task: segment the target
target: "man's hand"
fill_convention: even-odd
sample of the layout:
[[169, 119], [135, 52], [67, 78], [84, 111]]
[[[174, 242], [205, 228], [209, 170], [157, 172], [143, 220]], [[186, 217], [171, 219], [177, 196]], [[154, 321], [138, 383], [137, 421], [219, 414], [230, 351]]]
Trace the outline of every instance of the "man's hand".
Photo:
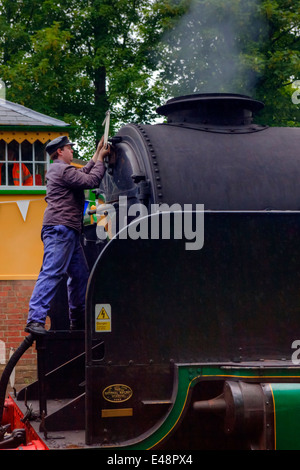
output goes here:
[[92, 158], [95, 163], [98, 161], [100, 153], [103, 147], [104, 141], [104, 136], [102, 136], [101, 140], [100, 140], [95, 153], [93, 157]]
[[103, 163], [105, 156], [106, 156], [110, 154], [110, 147], [108, 143], [105, 149], [104, 146], [103, 146], [99, 152], [98, 159], [98, 161], [102, 161]]

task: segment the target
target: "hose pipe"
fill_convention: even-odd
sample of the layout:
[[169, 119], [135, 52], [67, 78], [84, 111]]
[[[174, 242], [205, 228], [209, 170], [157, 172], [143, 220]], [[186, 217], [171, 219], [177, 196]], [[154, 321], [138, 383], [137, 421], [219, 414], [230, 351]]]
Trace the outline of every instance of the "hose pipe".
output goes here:
[[22, 356], [32, 345], [35, 339], [33, 335], [29, 334], [23, 341], [13, 354], [9, 360], [1, 376], [0, 383], [0, 425], [2, 421], [3, 413], [7, 387], [11, 373], [19, 360]]

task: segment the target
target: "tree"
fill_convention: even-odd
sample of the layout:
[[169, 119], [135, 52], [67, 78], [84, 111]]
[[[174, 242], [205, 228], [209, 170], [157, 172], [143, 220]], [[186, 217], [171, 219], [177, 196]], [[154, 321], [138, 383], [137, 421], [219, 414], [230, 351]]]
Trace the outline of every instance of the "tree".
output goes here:
[[265, 102], [266, 107], [257, 120], [272, 125], [299, 125], [300, 112], [299, 106], [292, 101], [292, 96], [295, 91], [292, 87], [293, 82], [300, 78], [300, 57], [299, 53], [300, 39], [300, 0], [192, 0], [189, 9], [173, 30], [166, 34], [161, 45], [160, 81], [165, 85], [165, 93], [175, 96], [183, 94], [215, 92], [241, 93], [250, 95]]
[[265, 102], [266, 107], [260, 119], [271, 125], [292, 125], [300, 126], [300, 101], [295, 102], [292, 98], [295, 91], [293, 84], [296, 80], [300, 79], [300, 0], [266, 0], [262, 2], [261, 11], [268, 25], [266, 38], [260, 49], [264, 57], [264, 63], [263, 72], [258, 81], [256, 89], [256, 97]]
[[84, 147], [89, 146], [88, 155], [94, 151], [95, 140], [103, 133], [102, 122], [109, 107], [112, 113], [112, 132], [122, 124], [130, 121], [151, 122], [156, 117], [155, 108], [169, 97], [192, 93], [213, 92], [228, 92], [249, 94], [265, 102], [266, 108], [258, 119], [270, 125], [299, 125], [299, 103], [291, 98], [297, 89], [293, 88], [293, 83], [300, 79], [299, 37], [300, 31], [299, 0], [63, 0], [59, 3], [49, 0], [0, 0], [1, 11], [0, 18], [0, 77], [7, 85], [7, 98], [41, 112], [64, 120], [75, 126], [74, 136]]
[[155, 57], [155, 47], [170, 20], [179, 16], [184, 8], [184, 1], [174, 2], [167, 0], [62, 0], [59, 5], [52, 0], [18, 0], [14, 3], [9, 0], [0, 0], [1, 7], [0, 26], [3, 33], [0, 46], [1, 56], [1, 78], [5, 81], [7, 88], [7, 99], [23, 104], [36, 110], [65, 120], [76, 126], [75, 137], [94, 146], [95, 136], [98, 140], [103, 131], [102, 124], [107, 108], [111, 108], [114, 125], [138, 119], [144, 121], [152, 118], [161, 98], [161, 87], [153, 81], [152, 76], [156, 68]]

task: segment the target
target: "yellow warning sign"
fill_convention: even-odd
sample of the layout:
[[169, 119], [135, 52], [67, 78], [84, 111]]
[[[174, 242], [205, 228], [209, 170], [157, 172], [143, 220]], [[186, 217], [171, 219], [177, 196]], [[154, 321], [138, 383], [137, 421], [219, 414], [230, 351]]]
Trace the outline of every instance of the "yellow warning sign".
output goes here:
[[107, 313], [104, 307], [102, 307], [102, 308], [98, 315], [97, 320], [103, 320], [107, 319], [106, 320], [110, 318]]
[[110, 324], [110, 322], [104, 322], [100, 321], [102, 322], [96, 322], [96, 332], [100, 332], [111, 331]]
[[95, 307], [95, 331], [98, 332], [111, 332], [111, 305], [109, 304], [96, 304]]

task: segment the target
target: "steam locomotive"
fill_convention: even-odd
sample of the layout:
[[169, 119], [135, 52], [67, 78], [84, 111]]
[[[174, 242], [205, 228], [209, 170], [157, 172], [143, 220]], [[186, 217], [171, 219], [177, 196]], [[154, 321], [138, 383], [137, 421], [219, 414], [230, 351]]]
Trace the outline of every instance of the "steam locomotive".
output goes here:
[[[88, 448], [130, 450], [158, 449], [162, 450], [229, 449], [300, 449], [300, 395], [300, 243], [300, 132], [299, 128], [275, 128], [254, 124], [253, 117], [264, 104], [245, 95], [227, 94], [198, 94], [171, 99], [156, 111], [165, 118], [166, 123], [151, 125], [126, 124], [111, 141], [114, 152], [107, 162], [107, 173], [96, 193], [96, 222], [85, 227], [84, 244], [91, 270], [86, 299], [86, 331], [69, 331], [64, 286], [51, 308], [51, 327], [45, 338], [27, 337], [7, 365], [0, 382], [0, 448]], [[5, 399], [6, 384], [12, 369], [23, 354], [35, 342], [37, 351], [38, 380], [15, 395]], [[105, 194], [105, 204], [100, 203], [101, 194]]]

